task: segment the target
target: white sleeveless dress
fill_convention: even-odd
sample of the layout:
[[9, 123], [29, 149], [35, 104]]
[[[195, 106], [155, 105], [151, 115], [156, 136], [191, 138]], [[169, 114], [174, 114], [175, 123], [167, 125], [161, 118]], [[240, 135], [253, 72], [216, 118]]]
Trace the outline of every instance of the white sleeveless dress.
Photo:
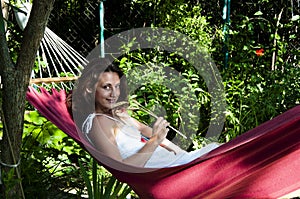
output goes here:
[[[82, 131], [85, 135], [85, 136], [92, 145], [94, 143], [90, 140], [88, 134], [92, 127], [93, 120], [96, 115], [100, 115], [111, 119], [121, 124], [120, 129], [117, 133], [115, 139], [122, 158], [125, 159], [138, 152], [146, 143], [141, 140], [142, 136], [139, 130], [133, 126], [128, 125], [115, 118], [108, 116], [104, 114], [90, 114], [85, 121], [82, 126]], [[146, 162], [145, 167], [150, 168], [159, 168], [176, 166], [180, 165], [185, 164], [205, 154], [218, 147], [220, 145], [217, 143], [211, 143], [204, 147], [195, 151], [187, 152], [184, 151], [180, 153], [175, 155], [175, 153], [169, 151], [163, 147], [159, 146], [155, 150], [149, 160]]]

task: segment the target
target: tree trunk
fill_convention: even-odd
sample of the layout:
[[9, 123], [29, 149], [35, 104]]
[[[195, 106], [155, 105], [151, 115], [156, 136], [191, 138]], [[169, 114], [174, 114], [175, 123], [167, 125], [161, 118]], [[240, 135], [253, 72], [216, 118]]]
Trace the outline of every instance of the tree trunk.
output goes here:
[[[8, 17], [8, 5], [3, 1], [5, 0], [1, 0], [1, 6], [3, 14], [4, 19], [7, 19]], [[6, 22], [4, 25], [6, 29]]]
[[[14, 165], [18, 164], [20, 157], [21, 146], [23, 130], [23, 126], [25, 106], [25, 97], [30, 78], [30, 74], [34, 64], [36, 53], [38, 49], [51, 11], [53, 7], [54, 0], [34, 0], [32, 9], [28, 23], [24, 31], [20, 52], [18, 56], [16, 65], [12, 62], [7, 45], [6, 40], [5, 32], [1, 31], [0, 36], [0, 73], [3, 85], [2, 94], [2, 106], [3, 114], [1, 118], [4, 125], [3, 132], [3, 136], [1, 146], [1, 160], [7, 165]], [[2, 193], [6, 192], [6, 198], [24, 198], [23, 190], [21, 184], [20, 174], [17, 166], [14, 178], [20, 181], [9, 188], [6, 184], [2, 185]], [[2, 165], [2, 172], [4, 176], [12, 168]]]

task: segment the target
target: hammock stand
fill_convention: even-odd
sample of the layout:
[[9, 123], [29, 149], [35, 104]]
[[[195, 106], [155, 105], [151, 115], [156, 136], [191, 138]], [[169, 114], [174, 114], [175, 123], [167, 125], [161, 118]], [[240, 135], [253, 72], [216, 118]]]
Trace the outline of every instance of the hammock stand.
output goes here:
[[[143, 199], [152, 198], [166, 199], [173, 198], [189, 199], [196, 198], [278, 198], [300, 189], [300, 107], [298, 106], [255, 128], [249, 131], [203, 156], [187, 164], [169, 168], [162, 168], [149, 171], [148, 169], [126, 165], [111, 159], [95, 149], [91, 144], [81, 138], [77, 130], [74, 122], [68, 112], [65, 104], [66, 94], [64, 90], [58, 91], [53, 88], [51, 93], [42, 88], [38, 92], [34, 87], [29, 87], [27, 94], [27, 100], [44, 116], [78, 143], [86, 150], [103, 166], [109, 171], [120, 181], [126, 183]], [[108, 160], [123, 169], [122, 171], [105, 164]]]

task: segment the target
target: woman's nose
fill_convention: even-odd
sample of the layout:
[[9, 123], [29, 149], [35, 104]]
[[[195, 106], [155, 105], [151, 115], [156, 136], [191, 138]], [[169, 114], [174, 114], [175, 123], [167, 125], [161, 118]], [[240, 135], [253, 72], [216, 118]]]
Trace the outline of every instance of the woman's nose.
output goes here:
[[111, 97], [117, 97], [118, 93], [117, 95], [118, 92], [118, 89], [116, 88], [112, 88], [111, 93]]
[[110, 97], [115, 97], [116, 95], [116, 90], [113, 88], [111, 91], [110, 95], [112, 96]]

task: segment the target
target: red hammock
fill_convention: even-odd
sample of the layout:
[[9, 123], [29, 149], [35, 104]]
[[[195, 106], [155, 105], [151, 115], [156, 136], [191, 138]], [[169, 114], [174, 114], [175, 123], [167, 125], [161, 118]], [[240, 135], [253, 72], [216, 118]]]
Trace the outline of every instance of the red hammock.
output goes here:
[[184, 165], [168, 168], [163, 168], [150, 171], [116, 162], [125, 170], [134, 172], [126, 172], [115, 169], [103, 164], [109, 158], [97, 151], [88, 143], [81, 139], [77, 132], [75, 125], [68, 112], [65, 104], [66, 92], [53, 89], [51, 94], [42, 88], [38, 91], [30, 87], [27, 93], [27, 99], [38, 111], [59, 128], [71, 137], [88, 151], [119, 180], [126, 183], [138, 194], [140, 198], [153, 198], [162, 199], [179, 198], [181, 199], [202, 198], [276, 198], [281, 197], [300, 188], [300, 105], [259, 126], [238, 137], [190, 163]]

